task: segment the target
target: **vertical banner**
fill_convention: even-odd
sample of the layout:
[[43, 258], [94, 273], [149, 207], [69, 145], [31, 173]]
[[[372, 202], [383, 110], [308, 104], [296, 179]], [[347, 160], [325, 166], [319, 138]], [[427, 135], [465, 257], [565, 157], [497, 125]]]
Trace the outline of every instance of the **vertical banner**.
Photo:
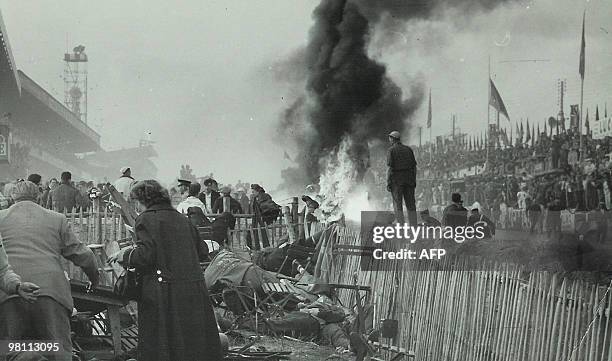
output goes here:
[[3, 163], [8, 163], [9, 161], [9, 133], [10, 129], [8, 124], [0, 124], [0, 164]]
[[489, 129], [488, 146], [491, 147], [495, 147], [498, 142], [498, 135], [499, 137], [497, 124], [489, 124]]
[[570, 128], [573, 129], [577, 129], [579, 126], [579, 108], [577, 104], [575, 105], [570, 105]]

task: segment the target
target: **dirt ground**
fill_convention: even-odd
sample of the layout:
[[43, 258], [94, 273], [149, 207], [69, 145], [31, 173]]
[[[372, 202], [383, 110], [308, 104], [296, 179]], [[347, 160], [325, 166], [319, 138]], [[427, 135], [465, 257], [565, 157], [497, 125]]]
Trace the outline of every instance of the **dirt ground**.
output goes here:
[[335, 352], [333, 348], [328, 346], [320, 346], [312, 342], [296, 340], [281, 337], [261, 336], [257, 338], [254, 332], [240, 330], [238, 334], [230, 334], [230, 349], [240, 348], [250, 341], [255, 341], [252, 347], [257, 348], [261, 347], [266, 351], [291, 351], [290, 360], [303, 361], [341, 360], [354, 360], [354, 356], [346, 355], [341, 356]]

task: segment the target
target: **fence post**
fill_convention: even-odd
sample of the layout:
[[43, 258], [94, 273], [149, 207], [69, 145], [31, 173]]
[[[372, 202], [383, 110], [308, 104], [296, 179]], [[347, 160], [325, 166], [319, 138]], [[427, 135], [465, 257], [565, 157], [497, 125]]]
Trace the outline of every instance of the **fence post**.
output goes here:
[[299, 214], [298, 207], [299, 204], [298, 197], [294, 197], [292, 198], [291, 209], [291, 215], [290, 222], [293, 226], [294, 237], [299, 232], [298, 225], [299, 221], [298, 220], [298, 212]]
[[295, 231], [291, 216], [290, 215], [290, 208], [287, 206], [283, 206], [282, 209], [283, 214], [283, 218], [285, 218], [289, 240], [291, 244], [295, 242]]
[[92, 210], [89, 214], [92, 216], [95, 223], [94, 234], [94, 242], [98, 244], [102, 244], [102, 216], [100, 212], [100, 200], [96, 197], [93, 201], [93, 205]]

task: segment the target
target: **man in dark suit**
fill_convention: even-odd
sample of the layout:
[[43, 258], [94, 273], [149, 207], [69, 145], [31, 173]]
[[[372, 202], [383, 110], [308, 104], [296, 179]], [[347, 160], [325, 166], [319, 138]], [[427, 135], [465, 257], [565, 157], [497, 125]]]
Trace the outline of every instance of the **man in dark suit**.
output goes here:
[[209, 178], [204, 181], [204, 191], [200, 193], [198, 197], [205, 205], [208, 209], [212, 209], [216, 201], [220, 197], [220, 193], [215, 190], [215, 179]]
[[228, 197], [229, 207], [229, 212], [233, 214], [242, 214], [243, 212], [240, 202], [235, 199], [231, 197], [231, 188], [226, 186], [221, 189], [222, 196], [218, 197], [215, 201], [212, 208], [212, 213], [224, 213], [224, 199]]
[[468, 218], [468, 210], [463, 206], [463, 202], [459, 193], [452, 193], [452, 203], [444, 209], [443, 213], [442, 224], [445, 226], [455, 227], [466, 226]]
[[81, 193], [71, 184], [71, 173], [67, 171], [61, 174], [61, 183], [54, 189], [49, 192], [46, 207], [47, 209], [51, 209], [61, 213], [65, 211], [72, 212], [81, 201]]
[[394, 131], [389, 134], [389, 140], [391, 144], [387, 154], [388, 177], [387, 178], [387, 190], [392, 193], [393, 202], [397, 223], [404, 223], [403, 203], [405, 202], [408, 214], [409, 221], [411, 226], [417, 226], [417, 220], [415, 195], [417, 163], [413, 152], [411, 148], [401, 143], [400, 138], [400, 132]]

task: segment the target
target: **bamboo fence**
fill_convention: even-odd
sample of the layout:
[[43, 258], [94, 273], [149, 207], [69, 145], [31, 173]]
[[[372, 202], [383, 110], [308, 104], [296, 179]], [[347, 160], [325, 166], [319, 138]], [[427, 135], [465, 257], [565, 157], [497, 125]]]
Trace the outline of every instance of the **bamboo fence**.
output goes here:
[[[360, 270], [359, 257], [338, 256], [334, 260], [334, 267], [344, 272], [332, 272], [333, 282], [343, 284], [352, 283], [353, 270], [358, 271], [358, 284], [371, 286], [373, 291], [372, 300], [375, 309], [374, 322], [375, 328], [385, 319], [399, 320], [399, 335], [389, 343], [413, 351], [419, 361], [430, 360], [475, 361], [504, 360], [555, 361], [559, 360], [612, 361], [612, 326], [610, 313], [612, 297], [609, 287], [580, 280], [564, 278], [558, 274], [543, 272], [528, 272], [517, 265], [490, 263], [481, 259], [481, 271], [461, 271], [463, 262], [479, 262], [473, 259], [455, 260], [454, 265], [450, 259], [437, 263], [422, 264], [387, 260], [377, 269], [369, 271]], [[339, 244], [361, 245], [359, 234], [343, 228], [339, 235]], [[350, 302], [355, 291], [342, 290], [339, 297], [343, 303]]]
[[[336, 255], [332, 263], [332, 283], [352, 284], [354, 272], [358, 277], [358, 285], [370, 285], [374, 293], [370, 299], [374, 306], [374, 324], [377, 328], [385, 318], [399, 320], [399, 333], [388, 343], [414, 351], [417, 360], [487, 361], [491, 360], [510, 361], [524, 360], [529, 361], [612, 361], [612, 325], [611, 319], [612, 294], [608, 287], [580, 280], [565, 278], [558, 274], [543, 272], [529, 272], [517, 265], [491, 263], [484, 260], [467, 259], [424, 264], [389, 260], [378, 264], [378, 269], [362, 270], [359, 256]], [[106, 274], [102, 284], [113, 286], [116, 274], [104, 264], [105, 257], [129, 236], [119, 214], [104, 210], [96, 212], [72, 212], [66, 214], [80, 240], [89, 245], [100, 257], [100, 271]], [[288, 233], [288, 227], [301, 227], [282, 218], [267, 227], [253, 227], [249, 215], [238, 215], [235, 229], [228, 232], [229, 246], [237, 249], [245, 244], [247, 233], [267, 231], [272, 247]], [[336, 240], [337, 244], [361, 246], [360, 234], [347, 228], [339, 227]], [[78, 268], [67, 262], [67, 272], [71, 279], [88, 280]], [[339, 290], [342, 304], [353, 304], [355, 290]], [[481, 262], [481, 271], [461, 271], [462, 262]], [[311, 234], [321, 229], [323, 225], [315, 225]]]

